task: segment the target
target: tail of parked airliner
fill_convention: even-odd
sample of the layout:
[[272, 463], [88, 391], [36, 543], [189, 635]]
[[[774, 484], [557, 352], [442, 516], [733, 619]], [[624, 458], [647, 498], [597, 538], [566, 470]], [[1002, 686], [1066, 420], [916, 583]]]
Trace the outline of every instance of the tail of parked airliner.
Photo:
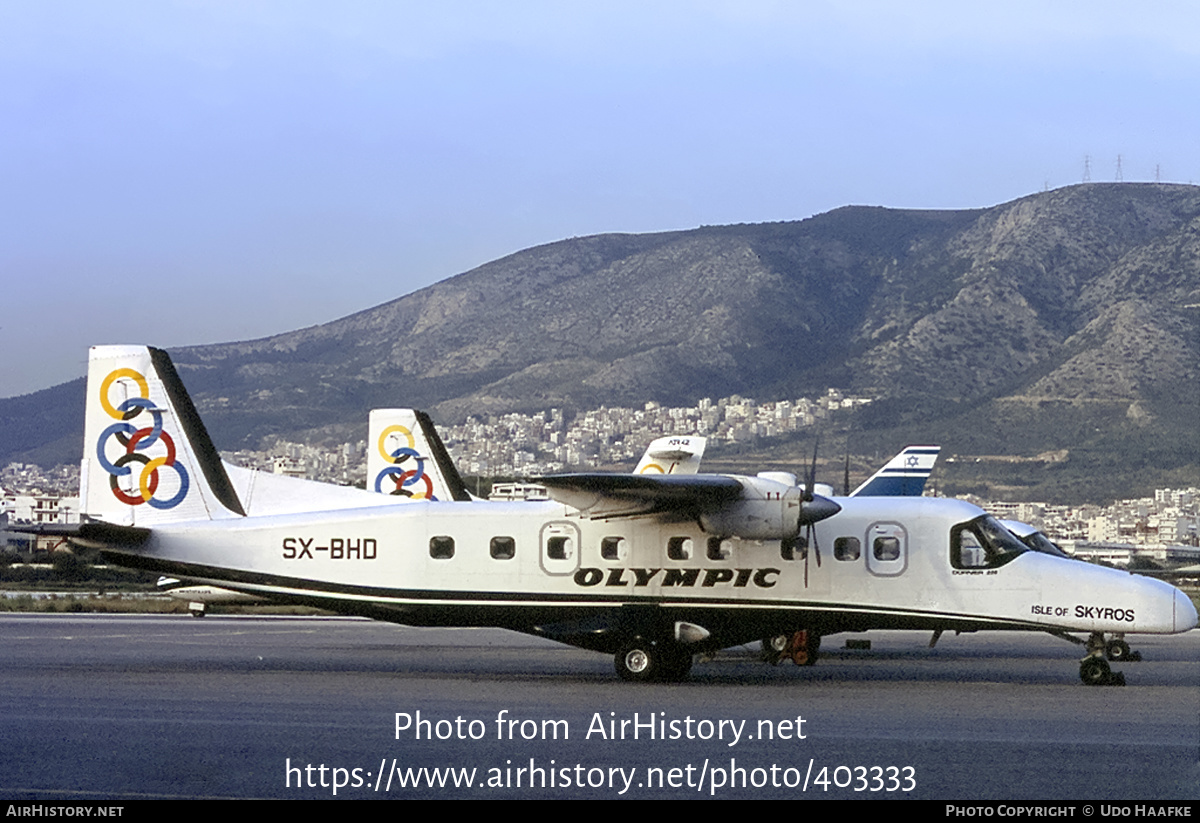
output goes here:
[[471, 500], [463, 482], [428, 415], [415, 409], [372, 409], [369, 418], [367, 479], [368, 491], [388, 495], [401, 500], [465, 501]]
[[850, 494], [851, 497], [874, 496], [920, 496], [933, 469], [941, 446], [929, 445], [909, 445]]
[[84, 453], [81, 469], [81, 511], [90, 518], [121, 525], [147, 525], [184, 520], [233, 518], [245, 515], [242, 504], [209, 437], [168, 355], [161, 350], [140, 346], [96, 346], [90, 350], [85, 420]]
[[85, 424], [85, 449], [81, 477], [81, 512], [92, 519], [114, 524], [146, 526], [176, 521], [276, 515], [370, 507], [402, 502], [402, 498], [383, 498], [370, 491], [244, 468], [225, 463], [220, 457], [168, 355], [161, 350], [139, 346], [97, 346], [90, 353]]
[[664, 474], [697, 474], [707, 442], [706, 437], [694, 436], [671, 436], [657, 439], [650, 443], [645, 453], [635, 469], [635, 474], [651, 473]]

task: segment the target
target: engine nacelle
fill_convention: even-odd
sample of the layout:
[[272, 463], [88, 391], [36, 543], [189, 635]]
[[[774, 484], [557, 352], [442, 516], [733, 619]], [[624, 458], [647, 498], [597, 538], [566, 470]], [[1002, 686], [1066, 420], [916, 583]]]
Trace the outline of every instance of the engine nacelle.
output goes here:
[[792, 539], [799, 533], [804, 502], [802, 489], [762, 476], [753, 478], [739, 478], [745, 489], [742, 499], [701, 515], [700, 522], [705, 531], [711, 534], [757, 540]]

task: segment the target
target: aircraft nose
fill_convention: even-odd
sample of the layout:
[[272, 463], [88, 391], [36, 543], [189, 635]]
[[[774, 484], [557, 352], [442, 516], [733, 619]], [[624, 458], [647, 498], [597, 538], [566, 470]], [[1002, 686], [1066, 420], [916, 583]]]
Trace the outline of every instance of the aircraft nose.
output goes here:
[[1198, 623], [1197, 611], [1193, 601], [1182, 591], [1176, 588], [1174, 600], [1174, 632], [1183, 632], [1195, 628]]

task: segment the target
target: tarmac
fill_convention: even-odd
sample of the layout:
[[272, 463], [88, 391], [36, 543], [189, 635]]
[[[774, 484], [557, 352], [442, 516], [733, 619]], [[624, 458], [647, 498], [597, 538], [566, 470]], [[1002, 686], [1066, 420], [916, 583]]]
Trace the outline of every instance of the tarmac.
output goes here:
[[[695, 664], [690, 681], [678, 684], [628, 684], [617, 679], [611, 657], [499, 630], [410, 628], [356, 619], [0, 614], [0, 726], [4, 743], [0, 798], [31, 800], [183, 798], [826, 798], [1114, 801], [1200, 798], [1200, 631], [1174, 636], [1128, 636], [1144, 660], [1113, 665], [1126, 676], [1126, 687], [1085, 687], [1078, 678], [1080, 648], [1045, 634], [1009, 632], [945, 635], [932, 650], [926, 632], [876, 632], [826, 637], [816, 666], [765, 665], [751, 646], [732, 649]], [[845, 649], [846, 639], [871, 641], [871, 649]]]

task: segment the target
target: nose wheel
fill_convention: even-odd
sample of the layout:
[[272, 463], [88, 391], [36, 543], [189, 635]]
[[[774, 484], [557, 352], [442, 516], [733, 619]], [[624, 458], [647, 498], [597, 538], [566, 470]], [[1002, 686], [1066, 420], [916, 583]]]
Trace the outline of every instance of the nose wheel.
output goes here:
[[1142, 659], [1140, 652], [1132, 651], [1128, 643], [1119, 635], [1114, 635], [1105, 646], [1105, 655], [1109, 661], [1118, 662], [1136, 662]]
[[1080, 676], [1083, 683], [1094, 686], [1105, 685], [1125, 686], [1125, 680], [1122, 672], [1112, 672], [1108, 662], [1101, 657], [1086, 657], [1081, 663]]

